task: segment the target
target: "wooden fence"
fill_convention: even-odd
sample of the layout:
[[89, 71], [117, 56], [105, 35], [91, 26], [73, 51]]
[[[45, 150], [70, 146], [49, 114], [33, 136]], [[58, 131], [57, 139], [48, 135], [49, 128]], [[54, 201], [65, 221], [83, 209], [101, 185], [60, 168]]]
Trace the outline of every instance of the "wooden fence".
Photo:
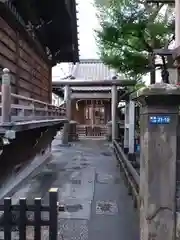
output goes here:
[[105, 138], [107, 134], [107, 126], [105, 125], [83, 125], [79, 124], [78, 126], [77, 124], [77, 133], [79, 136], [79, 138], [90, 137], [94, 137], [92, 138], [96, 137], [98, 138], [100, 137]]
[[[11, 198], [4, 198], [4, 204], [0, 206], [0, 210], [4, 213], [0, 221], [0, 225], [4, 233], [3, 240], [8, 240], [15, 239], [12, 236], [12, 230], [15, 226], [19, 233], [19, 240], [23, 240], [30, 239], [26, 235], [26, 226], [30, 226], [34, 227], [34, 240], [39, 240], [44, 239], [41, 234], [42, 234], [41, 226], [45, 226], [49, 227], [49, 240], [56, 240], [58, 236], [58, 211], [63, 211], [63, 206], [62, 209], [58, 205], [58, 192], [57, 188], [52, 188], [49, 192], [49, 206], [42, 205], [41, 198], [35, 198], [33, 205], [28, 205], [25, 198], [20, 198], [18, 205], [12, 205]], [[45, 219], [42, 219], [42, 212], [46, 212], [49, 213], [49, 218]], [[32, 219], [28, 219], [27, 212], [33, 212], [33, 216]]]

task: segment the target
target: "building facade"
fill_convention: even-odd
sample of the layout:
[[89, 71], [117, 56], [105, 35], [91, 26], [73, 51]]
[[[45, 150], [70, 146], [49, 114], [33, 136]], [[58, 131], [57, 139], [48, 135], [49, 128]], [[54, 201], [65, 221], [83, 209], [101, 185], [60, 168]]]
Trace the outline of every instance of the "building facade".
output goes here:
[[8, 68], [12, 76], [11, 81], [11, 89], [13, 93], [36, 99], [45, 102], [51, 103], [52, 99], [52, 79], [51, 72], [52, 66], [56, 65], [59, 62], [74, 62], [78, 61], [77, 25], [76, 20], [76, 5], [75, 0], [60, 1], [56, 0], [52, 1], [33, 1], [35, 0], [23, 1], [16, 0], [12, 1], [8, 1], [0, 2], [0, 74], [3, 68]]
[[[111, 119], [111, 87], [72, 87], [71, 90], [72, 114], [71, 119], [78, 123], [77, 132], [78, 130], [79, 137], [83, 136], [90, 136], [105, 137], [107, 130], [107, 124]], [[75, 67], [73, 71], [73, 78], [86, 81], [87, 80], [97, 81], [102, 80], [108, 80], [112, 79], [112, 77], [116, 75], [115, 71], [109, 68], [105, 65], [99, 60], [95, 59], [86, 59], [79, 62]]]

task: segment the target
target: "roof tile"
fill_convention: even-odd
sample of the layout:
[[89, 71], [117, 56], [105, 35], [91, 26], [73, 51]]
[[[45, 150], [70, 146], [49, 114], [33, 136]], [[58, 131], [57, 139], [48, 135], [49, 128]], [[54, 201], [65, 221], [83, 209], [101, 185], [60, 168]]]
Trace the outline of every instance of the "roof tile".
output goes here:
[[108, 80], [112, 78], [112, 77], [116, 75], [116, 72], [112, 69], [111, 69], [100, 61], [101, 60], [95, 59], [83, 59], [85, 60], [80, 60], [80, 63], [77, 64], [74, 71], [74, 76], [76, 79], [83, 80]]

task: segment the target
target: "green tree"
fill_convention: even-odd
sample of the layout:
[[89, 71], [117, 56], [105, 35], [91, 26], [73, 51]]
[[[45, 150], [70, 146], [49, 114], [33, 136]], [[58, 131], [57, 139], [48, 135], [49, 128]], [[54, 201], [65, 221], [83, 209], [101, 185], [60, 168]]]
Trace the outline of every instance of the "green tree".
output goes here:
[[[174, 17], [172, 9], [168, 6], [163, 4], [146, 4], [136, 0], [97, 0], [96, 5], [98, 12], [98, 16], [100, 23], [101, 29], [97, 31], [97, 41], [101, 58], [104, 63], [124, 74], [130, 79], [141, 79], [144, 74], [151, 71], [156, 68], [162, 65], [155, 63], [153, 55], [153, 49], [167, 48], [169, 44], [173, 39], [174, 33], [174, 26], [173, 28]], [[107, 4], [102, 4], [104, 2]]]

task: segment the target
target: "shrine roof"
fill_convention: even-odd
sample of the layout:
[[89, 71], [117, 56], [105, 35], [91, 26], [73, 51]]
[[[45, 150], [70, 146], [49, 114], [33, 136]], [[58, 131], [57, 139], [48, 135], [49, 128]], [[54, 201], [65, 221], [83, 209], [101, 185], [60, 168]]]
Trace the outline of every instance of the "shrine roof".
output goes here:
[[[83, 81], [81, 80], [88, 81], [86, 80], [99, 81], [110, 80], [114, 77], [116, 77], [120, 80], [124, 80], [125, 79], [123, 75], [117, 74], [117, 72], [113, 69], [111, 69], [106, 65], [99, 59], [81, 59], [74, 67], [72, 71], [70, 76], [68, 78], [72, 80], [74, 79]], [[88, 87], [90, 86], [72, 86], [71, 88], [73, 92], [89, 92], [87, 93], [96, 92], [109, 92], [111, 91], [111, 87], [107, 86], [94, 86]], [[63, 94], [63, 87], [61, 88], [62, 87], [57, 88], [52, 81], [53, 91], [54, 93], [60, 96], [64, 95]], [[119, 91], [124, 92], [124, 87], [117, 87]]]
[[79, 63], [77, 63], [74, 69], [73, 76], [75, 79], [88, 80], [95, 80], [93, 81], [99, 80], [103, 80], [107, 79], [108, 80], [112, 78], [112, 76], [116, 74], [114, 70], [111, 69], [100, 60], [98, 59], [81, 59]]
[[[117, 74], [115, 70], [110, 68], [106, 65], [99, 59], [81, 59], [79, 63], [77, 63], [72, 74], [75, 79], [87, 81], [86, 80], [100, 81], [98, 80], [108, 80], [113, 79], [111, 78], [117, 75]], [[111, 89], [111, 87], [72, 87], [72, 90], [75, 91], [110, 91]]]

